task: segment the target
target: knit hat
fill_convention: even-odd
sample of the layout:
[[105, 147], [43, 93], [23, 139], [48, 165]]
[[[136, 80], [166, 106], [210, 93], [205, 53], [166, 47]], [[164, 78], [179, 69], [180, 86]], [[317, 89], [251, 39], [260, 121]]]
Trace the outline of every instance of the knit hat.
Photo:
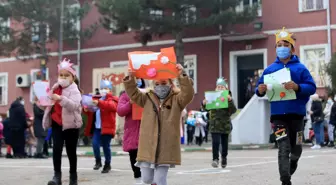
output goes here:
[[112, 90], [112, 86], [113, 88], [112, 83], [111, 81], [102, 79], [100, 82], [100, 89], [109, 88], [111, 90]]
[[226, 88], [228, 88], [228, 86], [225, 79], [221, 77], [219, 78], [218, 78], [216, 82], [216, 86], [221, 85], [225, 87]]
[[62, 60], [58, 66], [58, 72], [60, 72], [60, 70], [66, 70], [72, 74], [74, 76], [76, 76], [76, 71], [72, 68], [73, 64], [72, 62], [71, 64], [69, 59], [68, 61], [65, 57], [63, 60], [63, 62]]

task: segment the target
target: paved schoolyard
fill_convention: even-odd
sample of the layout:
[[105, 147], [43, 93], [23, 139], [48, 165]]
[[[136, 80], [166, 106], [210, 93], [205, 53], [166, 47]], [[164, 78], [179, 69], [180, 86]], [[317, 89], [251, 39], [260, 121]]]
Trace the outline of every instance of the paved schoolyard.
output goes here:
[[[235, 151], [229, 151], [228, 166], [226, 169], [212, 169], [210, 165], [211, 159], [211, 152], [186, 152], [182, 154], [183, 158], [183, 165], [170, 170], [168, 181], [169, 185], [217, 185], [221, 184], [230, 185], [280, 185], [277, 167], [277, 150], [245, 150]], [[8, 159], [0, 158], [0, 185], [46, 185], [48, 180], [52, 177], [52, 159], [41, 160], [31, 159]], [[309, 148], [305, 148], [297, 173], [293, 177], [293, 185], [310, 185], [314, 184], [335, 185], [334, 181], [336, 172], [336, 150], [332, 149], [323, 149], [319, 151], [313, 151]], [[111, 173], [102, 175], [99, 171], [93, 171], [92, 169], [94, 158], [83, 157], [79, 158], [78, 170], [79, 174], [80, 185], [134, 185], [132, 171], [130, 170], [129, 161], [127, 156], [115, 156], [113, 159], [113, 170]], [[63, 184], [68, 184], [68, 162], [66, 158], [63, 158], [63, 175], [64, 177]]]

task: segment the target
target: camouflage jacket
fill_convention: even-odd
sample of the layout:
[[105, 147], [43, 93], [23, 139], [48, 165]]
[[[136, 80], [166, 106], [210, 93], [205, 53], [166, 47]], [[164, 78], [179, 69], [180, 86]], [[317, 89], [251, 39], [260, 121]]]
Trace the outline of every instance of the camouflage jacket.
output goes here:
[[227, 108], [217, 109], [213, 109], [209, 111], [209, 118], [210, 116], [209, 123], [209, 131], [212, 133], [217, 133], [230, 134], [232, 129], [231, 116], [233, 114], [237, 111], [237, 109], [233, 101], [230, 101], [229, 103], [229, 107]]

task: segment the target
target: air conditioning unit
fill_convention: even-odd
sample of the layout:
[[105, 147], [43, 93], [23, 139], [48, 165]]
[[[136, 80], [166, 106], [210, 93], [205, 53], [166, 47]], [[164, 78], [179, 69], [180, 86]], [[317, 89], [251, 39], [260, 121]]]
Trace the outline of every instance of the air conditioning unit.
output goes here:
[[31, 83], [30, 76], [29, 74], [19, 74], [17, 75], [16, 76], [16, 87], [30, 87]]

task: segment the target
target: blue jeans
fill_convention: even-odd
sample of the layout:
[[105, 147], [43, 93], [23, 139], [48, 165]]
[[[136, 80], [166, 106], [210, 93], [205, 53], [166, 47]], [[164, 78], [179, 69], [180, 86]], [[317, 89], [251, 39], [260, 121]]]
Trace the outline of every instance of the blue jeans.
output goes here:
[[319, 121], [321, 122], [315, 122], [313, 126], [315, 136], [316, 140], [316, 143], [320, 145], [324, 143], [324, 121]]
[[92, 143], [94, 154], [95, 158], [97, 162], [101, 162], [100, 147], [102, 144], [105, 159], [105, 163], [106, 165], [110, 165], [111, 161], [111, 149], [110, 145], [112, 137], [112, 135], [102, 135], [101, 133], [101, 129], [95, 129], [93, 134]]

